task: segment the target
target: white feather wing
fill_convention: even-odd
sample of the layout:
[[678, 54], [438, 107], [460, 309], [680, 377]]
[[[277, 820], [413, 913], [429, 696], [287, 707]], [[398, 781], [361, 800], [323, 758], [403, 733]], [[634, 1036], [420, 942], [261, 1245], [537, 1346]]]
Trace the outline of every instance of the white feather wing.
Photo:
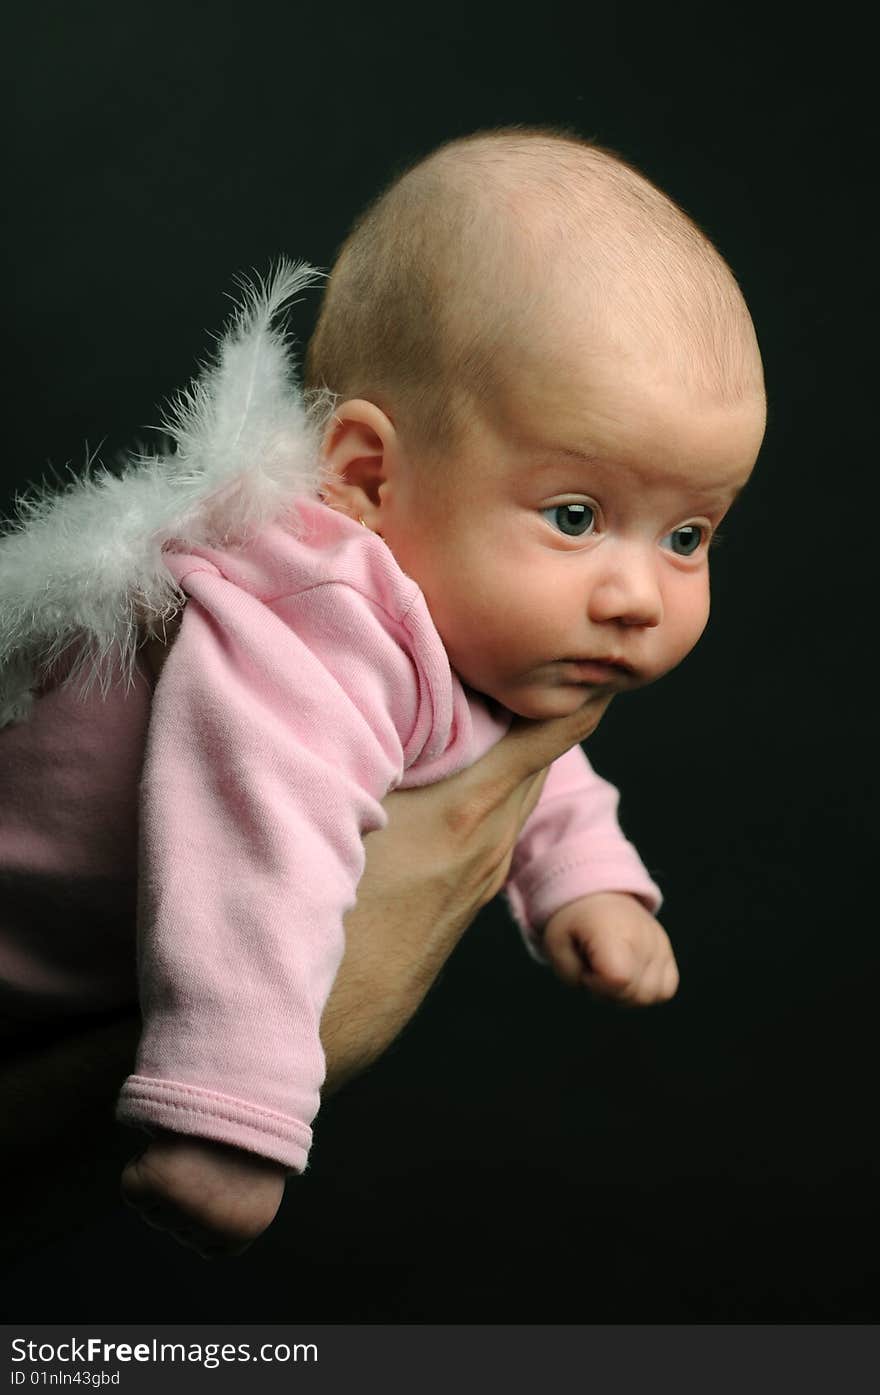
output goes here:
[[17, 517], [0, 541], [0, 727], [27, 717], [35, 690], [65, 655], [72, 660], [66, 682], [78, 682], [84, 692], [97, 684], [104, 693], [113, 680], [130, 682], [144, 626], [155, 631], [184, 601], [164, 563], [163, 550], [172, 541], [178, 547], [239, 543], [292, 506], [297, 497], [313, 496], [321, 485], [320, 442], [296, 386], [285, 336], [273, 322], [299, 292], [323, 275], [306, 264], [282, 261], [266, 283], [242, 283], [245, 295], [219, 343], [216, 358], [175, 401], [162, 425], [174, 448], [152, 456], [131, 456], [118, 476], [99, 468], [59, 491], [42, 490], [17, 502]]

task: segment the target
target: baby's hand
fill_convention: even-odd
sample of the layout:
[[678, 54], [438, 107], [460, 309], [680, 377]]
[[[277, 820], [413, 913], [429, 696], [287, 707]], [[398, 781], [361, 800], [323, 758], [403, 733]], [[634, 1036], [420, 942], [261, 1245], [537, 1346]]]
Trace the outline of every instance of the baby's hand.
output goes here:
[[286, 1170], [282, 1165], [233, 1147], [183, 1135], [162, 1133], [152, 1140], [144, 1152], [129, 1162], [122, 1175], [122, 1196], [152, 1228], [168, 1231], [180, 1243], [208, 1259], [240, 1254], [268, 1227], [277, 1212], [284, 1192]]
[[543, 943], [546, 954], [559, 977], [573, 986], [584, 986], [596, 995], [635, 1005], [645, 1005], [670, 999], [678, 989], [679, 975], [670, 941], [661, 925], [634, 897], [624, 893], [595, 893], [568, 904], [553, 915], [545, 927]]

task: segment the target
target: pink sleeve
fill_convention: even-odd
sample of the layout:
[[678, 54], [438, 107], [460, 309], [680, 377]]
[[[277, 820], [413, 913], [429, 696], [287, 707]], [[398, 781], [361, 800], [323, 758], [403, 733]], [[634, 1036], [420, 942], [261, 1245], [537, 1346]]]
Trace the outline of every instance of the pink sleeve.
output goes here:
[[544, 962], [540, 944], [540, 931], [555, 911], [572, 901], [595, 892], [612, 891], [633, 894], [654, 913], [661, 906], [661, 892], [649, 876], [633, 845], [625, 839], [617, 820], [618, 791], [595, 773], [581, 747], [574, 747], [552, 765], [537, 806], [525, 824], [517, 844], [506, 891], [513, 914], [534, 957]]
[[415, 722], [419, 691], [411, 661], [365, 599], [346, 587], [322, 586], [283, 601], [265, 604], [209, 569], [187, 574], [184, 621], [155, 692], [141, 792], [139, 962], [144, 1028], [135, 1069], [123, 1087], [117, 1115], [125, 1122], [190, 1134], [242, 1147], [300, 1171], [305, 1165], [325, 1067], [319, 1032], [321, 1014], [343, 953], [343, 914], [353, 905], [364, 860], [362, 834], [385, 823], [380, 801], [402, 773], [402, 733]]

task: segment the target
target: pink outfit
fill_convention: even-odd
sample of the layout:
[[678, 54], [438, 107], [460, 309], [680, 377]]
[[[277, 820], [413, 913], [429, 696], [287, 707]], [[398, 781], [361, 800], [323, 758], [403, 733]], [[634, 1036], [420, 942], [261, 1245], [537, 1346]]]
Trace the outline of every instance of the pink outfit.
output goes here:
[[[188, 597], [183, 623], [152, 699], [142, 674], [132, 692], [82, 705], [60, 688], [43, 695], [30, 722], [0, 732], [0, 878], [20, 891], [77, 881], [130, 906], [137, 874], [140, 986], [144, 1023], [136, 1070], [122, 1088], [118, 1117], [145, 1128], [162, 1127], [240, 1146], [299, 1170], [305, 1166], [324, 1070], [318, 1023], [344, 950], [343, 916], [353, 904], [364, 862], [363, 835], [385, 823], [381, 801], [389, 790], [432, 783], [473, 763], [505, 733], [511, 717], [464, 688], [453, 673], [421, 592], [379, 538], [321, 503], [298, 503], [298, 536], [275, 522], [242, 549], [166, 553], [168, 567]], [[532, 952], [541, 957], [535, 934], [556, 908], [601, 889], [630, 892], [656, 910], [660, 895], [615, 821], [616, 794], [576, 748], [555, 763], [517, 847], [507, 894]], [[0, 940], [0, 978], [39, 1005], [89, 1005], [126, 992], [120, 916], [105, 930], [113, 961], [99, 984], [78, 965], [74, 935], [53, 954], [23, 911]]]

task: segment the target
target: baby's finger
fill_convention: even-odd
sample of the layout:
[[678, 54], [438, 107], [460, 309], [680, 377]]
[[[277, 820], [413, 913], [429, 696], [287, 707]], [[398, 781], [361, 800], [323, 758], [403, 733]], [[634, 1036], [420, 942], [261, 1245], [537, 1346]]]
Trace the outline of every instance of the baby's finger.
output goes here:
[[672, 956], [666, 966], [664, 972], [662, 980], [662, 989], [663, 1001], [668, 1000], [675, 996], [678, 990], [680, 983], [680, 973], [676, 962], [674, 956]]
[[566, 938], [555, 941], [552, 947], [552, 961], [554, 969], [562, 981], [573, 987], [580, 986], [585, 980], [585, 965], [578, 946], [571, 940]]
[[667, 934], [661, 927], [659, 941], [646, 967], [642, 986], [646, 1001], [655, 1002], [668, 1001], [677, 991], [679, 980], [678, 970], [673, 949]]
[[638, 988], [640, 970], [633, 946], [623, 938], [600, 940], [588, 950], [581, 950], [584, 957], [583, 978], [588, 988], [598, 995], [620, 1001], [631, 1001]]
[[628, 1001], [637, 1006], [644, 1006], [667, 1001], [674, 995], [678, 985], [678, 973], [674, 957], [668, 945], [648, 960], [640, 974], [634, 982]]

